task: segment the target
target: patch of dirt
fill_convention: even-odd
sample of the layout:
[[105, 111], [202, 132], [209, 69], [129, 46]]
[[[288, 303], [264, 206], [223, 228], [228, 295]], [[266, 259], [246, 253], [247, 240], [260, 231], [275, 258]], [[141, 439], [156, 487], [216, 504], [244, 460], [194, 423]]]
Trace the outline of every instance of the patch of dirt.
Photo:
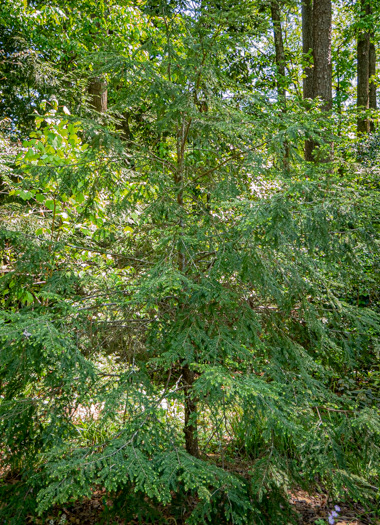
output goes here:
[[[300, 516], [299, 524], [304, 525], [315, 524], [319, 520], [323, 520], [328, 524], [328, 518], [335, 505], [328, 501], [327, 495], [321, 494], [310, 495], [306, 492], [301, 490], [290, 493], [290, 500], [292, 505], [296, 510]], [[380, 520], [370, 517], [361, 506], [355, 503], [349, 504], [343, 504], [336, 502], [340, 508], [338, 515], [335, 519], [335, 525], [380, 525]]]

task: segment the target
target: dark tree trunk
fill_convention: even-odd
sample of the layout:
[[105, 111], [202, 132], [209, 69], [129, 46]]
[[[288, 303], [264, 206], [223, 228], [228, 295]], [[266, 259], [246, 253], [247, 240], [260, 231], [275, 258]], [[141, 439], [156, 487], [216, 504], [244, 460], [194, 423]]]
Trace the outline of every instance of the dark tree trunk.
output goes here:
[[99, 113], [103, 113], [107, 111], [107, 85], [105, 81], [100, 78], [94, 78], [90, 83], [88, 88], [88, 92], [90, 96], [90, 102], [93, 108]]
[[[186, 451], [193, 456], [198, 458], [200, 455], [199, 450], [197, 426], [197, 403], [194, 394], [194, 387], [195, 377], [194, 373], [187, 363], [182, 366], [182, 383], [184, 390], [184, 401], [185, 415], [184, 430]], [[174, 176], [174, 181], [177, 187], [177, 203], [180, 210], [184, 212], [183, 184], [184, 160], [188, 135], [192, 119], [178, 123], [177, 132], [177, 170]], [[186, 266], [186, 261], [183, 246], [184, 248], [184, 244], [182, 240], [178, 247], [178, 268], [181, 273], [185, 272]], [[183, 236], [183, 221], [181, 217], [179, 223], [180, 231], [179, 235]], [[181, 309], [186, 308], [183, 303]]]
[[[331, 0], [314, 0], [313, 7], [313, 62], [314, 66], [313, 77], [313, 96], [321, 98], [323, 102], [322, 108], [325, 112], [332, 110], [332, 70], [331, 51], [332, 29], [332, 5]], [[320, 162], [329, 162], [331, 159], [331, 153], [319, 158]], [[313, 144], [312, 155], [315, 161], [315, 144]]]
[[[377, 110], [377, 96], [375, 80], [376, 70], [376, 51], [375, 44], [371, 40], [369, 51], [369, 108], [373, 110]], [[370, 130], [374, 132], [375, 126], [373, 120], [371, 120], [370, 125]], [[371, 34], [372, 39], [374, 34]]]
[[303, 73], [304, 73], [303, 84], [303, 98], [314, 98], [313, 89], [313, 68], [308, 66], [311, 60], [312, 62], [313, 52], [313, 5], [312, 0], [304, 0], [302, 4], [302, 36], [303, 58], [305, 63]]
[[185, 403], [185, 423], [184, 430], [186, 451], [193, 456], [198, 458], [200, 456], [197, 432], [197, 405], [192, 395], [194, 380], [194, 372], [190, 370], [189, 366], [186, 364], [182, 369], [184, 391]]
[[123, 113], [121, 118], [117, 127], [121, 132], [120, 134], [120, 138], [128, 144], [129, 144], [132, 139], [132, 135], [129, 124], [129, 113], [125, 112], [126, 113]]
[[331, 0], [319, 0], [314, 2], [313, 9], [313, 60], [314, 64], [313, 81], [313, 96], [321, 98], [324, 102], [323, 108], [326, 112], [332, 109], [332, 73], [331, 50], [332, 24], [332, 9]]
[[[359, 112], [369, 109], [369, 67], [370, 45], [370, 35], [368, 31], [359, 33], [357, 40], [357, 107]], [[360, 134], [369, 132], [369, 119], [359, 114], [357, 122], [357, 133]], [[366, 0], [361, 0], [361, 17], [364, 17], [368, 15], [370, 10], [369, 5]]]
[[[304, 72], [303, 85], [303, 99], [310, 99], [314, 98], [313, 89], [313, 68], [309, 67], [313, 57], [313, 0], [304, 0], [302, 4], [302, 40], [304, 67], [303, 74]], [[314, 145], [312, 141], [308, 140], [305, 143], [305, 160], [311, 162], [313, 158], [312, 154]]]
[[[282, 106], [282, 111], [286, 113], [286, 72], [285, 67], [286, 63], [281, 22], [281, 14], [278, 2], [277, 0], [271, 0], [271, 12], [273, 27], [277, 72], [277, 85], [278, 99]], [[283, 163], [285, 171], [289, 169], [289, 145], [285, 140], [284, 147], [284, 158]]]
[[[357, 106], [359, 113], [369, 109], [369, 88], [370, 66], [370, 33], [367, 29], [358, 33], [357, 42]], [[370, 132], [370, 122], [368, 117], [359, 114], [357, 122], [357, 134], [366, 133]], [[370, 5], [368, 0], [361, 0], [360, 9], [360, 19], [366, 19], [370, 14]]]
[[357, 131], [358, 135], [365, 134], [374, 129], [374, 125], [369, 117], [360, 113], [366, 110], [377, 108], [376, 93], [376, 86], [374, 82], [374, 78], [376, 73], [376, 53], [375, 46], [373, 42], [373, 32], [372, 21], [370, 17], [372, 13], [371, 0], [360, 0], [360, 19], [365, 28], [359, 32], [357, 39], [357, 106], [358, 110]]

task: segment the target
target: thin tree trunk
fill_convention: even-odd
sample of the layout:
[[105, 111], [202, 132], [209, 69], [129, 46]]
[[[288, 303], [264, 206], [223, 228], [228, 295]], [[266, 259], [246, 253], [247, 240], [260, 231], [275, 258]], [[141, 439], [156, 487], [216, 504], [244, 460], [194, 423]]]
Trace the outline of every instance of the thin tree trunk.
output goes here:
[[130, 116], [128, 112], [124, 112], [121, 117], [119, 122], [117, 125], [117, 129], [121, 132], [120, 134], [120, 138], [128, 144], [129, 144], [132, 139], [132, 135], [129, 123], [129, 120]]
[[271, 0], [271, 12], [273, 27], [274, 39], [276, 58], [276, 63], [278, 75], [277, 78], [277, 88], [278, 94], [280, 99], [284, 102], [286, 92], [285, 83], [285, 54], [283, 40], [281, 21], [281, 15], [279, 7], [277, 0]]
[[[313, 88], [313, 68], [309, 67], [313, 57], [313, 0], [304, 0], [302, 4], [302, 39], [303, 55], [304, 67], [303, 72], [304, 76], [303, 81], [303, 99], [314, 99]], [[305, 160], [311, 162], [313, 158], [312, 154], [314, 145], [312, 141], [308, 140], [305, 143]]]
[[[190, 368], [187, 362], [182, 367], [182, 382], [184, 389], [185, 420], [184, 424], [185, 446], [188, 453], [195, 457], [200, 457], [198, 440], [197, 423], [197, 402], [193, 395], [193, 387], [195, 380], [194, 372]], [[178, 124], [177, 135], [177, 168], [174, 179], [176, 185], [177, 195], [177, 203], [180, 209], [181, 215], [184, 204], [183, 188], [184, 161], [187, 139], [192, 120], [190, 119], [186, 122], [182, 122]], [[182, 215], [179, 220], [180, 232], [180, 238], [178, 248], [178, 268], [180, 272], [184, 272], [186, 267], [186, 262], [182, 238], [184, 225]]]
[[189, 365], [187, 364], [182, 367], [185, 403], [185, 421], [184, 430], [186, 451], [194, 457], [200, 457], [197, 429], [197, 404], [193, 397], [194, 372], [190, 370]]
[[99, 113], [105, 113], [107, 110], [107, 84], [103, 79], [99, 78], [95, 78], [91, 80], [88, 88], [88, 92], [90, 96], [90, 102], [94, 109]]
[[[286, 64], [281, 22], [281, 14], [278, 2], [277, 0], [271, 0], [271, 12], [273, 27], [274, 38], [276, 58], [277, 74], [277, 86], [278, 98], [281, 105], [283, 113], [286, 113], [286, 73], [285, 66]], [[286, 140], [284, 143], [284, 158], [283, 163], [285, 171], [289, 169], [289, 145]]]

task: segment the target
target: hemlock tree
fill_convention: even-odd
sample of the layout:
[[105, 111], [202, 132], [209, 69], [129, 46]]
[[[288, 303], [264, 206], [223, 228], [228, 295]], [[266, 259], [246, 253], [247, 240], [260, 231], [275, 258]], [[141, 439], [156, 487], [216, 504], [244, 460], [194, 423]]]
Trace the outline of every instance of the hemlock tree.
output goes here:
[[[6, 479], [0, 487], [1, 516], [23, 524], [28, 513], [47, 512], [56, 504], [69, 504], [102, 488], [113, 501], [113, 511], [118, 518], [164, 522], [168, 513], [181, 523], [288, 523], [287, 489], [298, 484], [310, 489], [321, 483], [334, 498], [354, 497], [364, 502], [375, 495], [378, 472], [380, 426], [374, 370], [379, 328], [375, 269], [378, 255], [378, 232], [373, 225], [379, 207], [373, 196], [374, 169], [347, 168], [344, 180], [319, 164], [307, 169], [297, 155], [283, 172], [275, 161], [284, 144], [283, 118], [287, 123], [286, 141], [296, 152], [304, 136], [302, 108], [290, 98], [287, 115], [272, 99], [254, 93], [250, 76], [236, 74], [236, 49], [249, 65], [254, 62], [255, 22], [263, 19], [261, 3], [208, 2], [200, 3], [153, 2], [131, 10], [139, 23], [139, 46], [131, 23], [131, 40], [106, 41], [90, 67], [107, 82], [110, 120], [96, 124], [74, 115], [54, 98], [39, 108], [34, 133], [21, 150], [14, 170], [4, 176], [10, 194], [1, 209], [3, 256], [0, 373], [0, 430], [3, 440], [2, 463], [18, 480]], [[128, 137], [120, 129], [120, 115], [128, 115]], [[233, 462], [243, 458], [247, 467], [243, 477]]]

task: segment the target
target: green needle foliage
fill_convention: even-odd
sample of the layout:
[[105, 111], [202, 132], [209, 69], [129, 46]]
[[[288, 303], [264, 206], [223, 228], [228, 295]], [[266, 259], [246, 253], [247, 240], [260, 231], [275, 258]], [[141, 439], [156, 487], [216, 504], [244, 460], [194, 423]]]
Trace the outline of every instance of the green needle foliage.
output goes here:
[[[309, 136], [328, 149], [339, 124], [314, 109], [307, 116], [297, 95], [288, 98], [286, 114], [270, 89], [265, 96], [252, 89], [254, 66], [239, 69], [239, 57], [252, 54], [252, 41], [268, 28], [264, 11], [255, 3], [208, 2], [183, 4], [150, 2], [134, 14], [142, 29], [138, 46], [132, 30], [130, 46], [105, 41], [100, 53], [84, 57], [108, 83], [112, 97], [109, 111], [95, 122], [84, 115], [76, 116], [54, 98], [37, 109], [35, 129], [11, 165], [5, 158], [2, 177], [8, 195], [2, 200], [0, 237], [2, 258], [0, 332], [0, 427], [3, 480], [0, 485], [0, 516], [8, 523], [25, 523], [27, 515], [47, 512], [56, 504], [69, 504], [104, 488], [117, 517], [164, 524], [167, 511], [180, 523], [288, 523], [291, 518], [286, 491], [297, 486], [326, 489], [333, 499], [355, 498], [363, 503], [373, 501], [377, 491], [379, 471], [379, 348], [378, 273], [379, 242], [376, 168], [371, 161], [358, 165], [341, 136], [334, 162], [309, 165], [301, 159], [303, 139]], [[128, 137], [120, 129], [120, 118], [128, 114]], [[283, 162], [286, 149], [291, 160]]]

